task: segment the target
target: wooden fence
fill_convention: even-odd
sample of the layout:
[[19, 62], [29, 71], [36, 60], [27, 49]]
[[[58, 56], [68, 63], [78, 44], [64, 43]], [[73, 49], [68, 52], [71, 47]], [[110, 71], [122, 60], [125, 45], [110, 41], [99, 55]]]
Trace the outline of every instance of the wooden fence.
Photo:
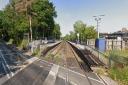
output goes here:
[[[105, 43], [106, 45], [106, 49], [104, 50], [115, 50], [113, 49], [119, 50], [123, 50], [128, 49], [128, 42], [122, 40], [118, 40], [106, 39]], [[88, 39], [87, 41], [87, 45], [93, 48], [95, 48], [95, 39]]]
[[88, 39], [87, 41], [87, 45], [93, 48], [95, 48], [95, 39]]

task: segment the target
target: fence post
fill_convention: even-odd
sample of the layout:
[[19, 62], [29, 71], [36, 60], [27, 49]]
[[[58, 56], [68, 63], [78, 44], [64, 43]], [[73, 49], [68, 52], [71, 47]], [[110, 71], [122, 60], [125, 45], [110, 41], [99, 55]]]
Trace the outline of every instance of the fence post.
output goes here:
[[111, 56], [109, 56], [109, 65], [108, 65], [110, 69], [111, 67]]
[[123, 45], [122, 47], [123, 43], [122, 45], [122, 39], [121, 42], [121, 51], [122, 49]]
[[113, 39], [112, 41], [112, 51], [113, 49]]
[[105, 38], [105, 52], [107, 48], [107, 40]]

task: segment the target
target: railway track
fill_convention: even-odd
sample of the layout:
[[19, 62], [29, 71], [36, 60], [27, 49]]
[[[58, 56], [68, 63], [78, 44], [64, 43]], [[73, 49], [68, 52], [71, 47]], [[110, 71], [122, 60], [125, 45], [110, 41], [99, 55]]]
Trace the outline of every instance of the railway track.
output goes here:
[[[92, 79], [91, 81], [90, 76], [98, 78], [96, 74], [94, 73], [92, 73], [92, 68], [91, 70], [92, 62], [90, 61], [96, 62], [92, 60], [91, 61], [91, 57], [90, 60], [87, 58], [91, 56], [91, 53], [90, 56], [86, 56], [76, 47], [70, 43], [68, 42], [62, 42], [54, 48], [50, 50], [48, 54], [52, 54], [51, 58], [52, 57], [55, 57], [56, 56], [60, 54], [61, 59], [62, 60], [58, 61], [64, 64], [60, 64], [59, 65], [69, 69], [73, 71], [77, 72], [86, 76], [88, 81], [90, 85], [94, 85], [92, 83]], [[69, 70], [66, 72], [66, 78], [67, 80], [70, 72], [69, 71]], [[55, 62], [54, 58], [53, 59], [53, 63], [58, 64], [58, 63]], [[97, 65], [96, 63], [93, 64]], [[47, 57], [46, 55], [45, 57]]]
[[[85, 62], [82, 57], [82, 56], [78, 55], [80, 54], [75, 51], [77, 51], [79, 52], [77, 48], [76, 48], [71, 44], [67, 42], [61, 42], [61, 43], [53, 47], [46, 55], [46, 56], [42, 56], [44, 57], [42, 58], [47, 57], [47, 54], [52, 54], [53, 60], [57, 58], [54, 58], [59, 55], [60, 55], [59, 58], [60, 56], [62, 60], [58, 61], [62, 63], [63, 63], [64, 66], [63, 67], [58, 65], [56, 65], [56, 61], [54, 65], [54, 63], [50, 63], [44, 60], [38, 60], [35, 62], [31, 64], [27, 67], [21, 71], [16, 75], [3, 84], [4, 85], [18, 85], [16, 84], [23, 85], [43, 85], [41, 84], [47, 85], [44, 83], [48, 83], [53, 82], [52, 84], [46, 84], [49, 85], [86, 85], [84, 84], [91, 85], [105, 85], [94, 73], [90, 72], [91, 70], [90, 64], [89, 66], [89, 62], [87, 59], [85, 64]], [[56, 75], [54, 73], [55, 71]], [[26, 81], [27, 79], [27, 83]]]
[[52, 50], [49, 50], [45, 57], [48, 57], [46, 56], [51, 55], [52, 58], [50, 59], [49, 57], [50, 62], [51, 60], [52, 62], [57, 64], [55, 58], [56, 60], [56, 56], [58, 56], [60, 58], [59, 61], [57, 61], [58, 62], [61, 62], [60, 66], [61, 65], [70, 69], [73, 70], [80, 72], [82, 71], [80, 70], [85, 70], [83, 71], [88, 72], [92, 71], [91, 66], [96, 66], [101, 64], [101, 62], [99, 62], [95, 57], [94, 59], [94, 55], [92, 58], [92, 55], [87, 52], [85, 56], [78, 48], [77, 48], [70, 43], [68, 42], [62, 42], [58, 44], [54, 46], [52, 46], [54, 47], [50, 49]]
[[80, 51], [72, 45], [73, 44], [68, 43], [70, 47], [70, 48], [74, 54], [77, 61], [81, 69], [85, 71], [86, 72], [92, 71], [91, 66], [90, 68], [89, 61], [88, 60], [83, 57], [85, 56], [80, 55]]
[[104, 63], [99, 60], [99, 58], [92, 54], [89, 50], [85, 49], [86, 50], [81, 50], [81, 51], [86, 58], [87, 58], [90, 63], [91, 66], [104, 66]]
[[79, 49], [74, 45], [73, 45], [70, 43], [69, 43], [75, 51], [80, 57], [80, 58], [86, 62], [88, 62], [85, 64], [87, 64], [91, 67], [100, 66], [104, 66], [104, 63], [99, 60], [99, 58], [92, 54], [89, 50], [85, 49], [83, 50]]
[[73, 50], [70, 45], [71, 44], [69, 44], [66, 42], [64, 42], [64, 47], [66, 48], [62, 49], [65, 51], [63, 51], [65, 55], [64, 54], [66, 65], [66, 67], [72, 70], [76, 71], [80, 73], [83, 73], [83, 71], [82, 71], [79, 63], [82, 62], [75, 54]]

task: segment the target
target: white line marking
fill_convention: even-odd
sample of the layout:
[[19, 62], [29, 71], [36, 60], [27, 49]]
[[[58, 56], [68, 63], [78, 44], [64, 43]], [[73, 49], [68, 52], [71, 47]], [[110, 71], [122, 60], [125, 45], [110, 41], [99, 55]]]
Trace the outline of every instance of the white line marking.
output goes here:
[[93, 78], [89, 77], [88, 78], [90, 79], [98, 82], [104, 84], [103, 82]]
[[105, 85], [106, 82], [103, 81], [104, 80], [100, 78], [97, 73], [95, 73], [100, 80], [100, 81], [104, 82], [102, 83]]
[[82, 76], [85, 77], [87, 77], [85, 75], [81, 74], [78, 72], [71, 70], [67, 68], [61, 67], [62, 68], [70, 71], [77, 74]]
[[10, 54], [7, 53], [3, 55], [12, 55], [17, 53], [8, 53]]
[[43, 84], [44, 85], [54, 85], [54, 84], [56, 80], [57, 75], [59, 68], [59, 66], [57, 65], [53, 65], [48, 75]]
[[77, 85], [77, 84], [71, 81], [69, 82], [73, 85]]
[[55, 65], [55, 64], [44, 60], [38, 59], [41, 60], [43, 62], [49, 63], [50, 64]]
[[57, 76], [61, 78], [65, 80], [67, 79], [61, 75], [59, 75]]
[[51, 66], [53, 65], [51, 64], [48, 65], [46, 62], [40, 61], [40, 63], [45, 64], [47, 64], [47, 66]]
[[[69, 82], [73, 85], [77, 85], [75, 82], [67, 80], [69, 81], [67, 82]], [[66, 81], [66, 78], [60, 75], [57, 76], [59, 77]]]
[[[65, 68], [61, 66], [60, 67], [62, 68], [70, 71], [79, 75], [83, 77], [88, 78], [93, 80], [104, 84], [103, 82], [98, 80], [84, 75], [78, 72], [71, 70], [67, 68]], [[51, 64], [55, 65], [56, 64], [43, 60], [40, 59], [41, 61]], [[94, 74], [95, 74], [95, 73], [94, 72]]]
[[2, 65], [6, 74], [9, 80], [10, 77], [6, 69], [6, 68], [2, 62]]
[[5, 63], [12, 76], [13, 76], [13, 74], [10, 69], [9, 66], [6, 61], [5, 58], [4, 58], [2, 53], [0, 51], [1, 57]]
[[93, 78], [89, 77], [79, 73], [69, 69], [63, 67], [61, 68], [66, 69], [72, 72], [82, 76], [83, 77], [87, 78], [88, 77], [88, 78], [93, 80], [104, 84], [103, 82]]
[[44, 66], [39, 66], [42, 68]]

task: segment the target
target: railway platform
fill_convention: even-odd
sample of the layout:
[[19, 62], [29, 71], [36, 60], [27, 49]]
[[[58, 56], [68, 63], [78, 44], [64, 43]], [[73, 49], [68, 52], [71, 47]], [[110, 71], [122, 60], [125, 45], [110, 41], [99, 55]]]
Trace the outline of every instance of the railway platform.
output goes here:
[[38, 59], [39, 60], [37, 60], [33, 63], [31, 64], [20, 72], [7, 81], [3, 84], [1, 85], [86, 85], [84, 84], [89, 85], [105, 85], [103, 81], [97, 76], [94, 78], [90, 76], [86, 76], [77, 72], [71, 70], [60, 66], [52, 63], [50, 63], [46, 61]]

